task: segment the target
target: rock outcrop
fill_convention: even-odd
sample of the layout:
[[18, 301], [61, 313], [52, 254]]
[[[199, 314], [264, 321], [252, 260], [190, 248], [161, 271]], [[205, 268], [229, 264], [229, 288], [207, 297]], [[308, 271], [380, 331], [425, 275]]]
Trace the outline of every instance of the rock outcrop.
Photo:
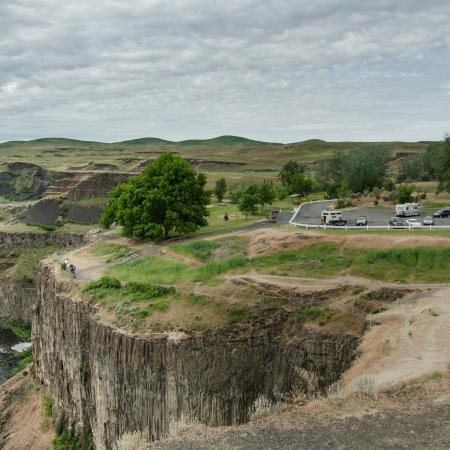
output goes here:
[[142, 431], [148, 440], [155, 440], [173, 433], [189, 424], [199, 423], [214, 426], [244, 423], [255, 413], [269, 409], [295, 392], [323, 391], [348, 368], [354, 358], [359, 339], [353, 336], [330, 334], [305, 329], [288, 341], [280, 336], [280, 323], [265, 328], [249, 327], [246, 334], [230, 330], [213, 331], [196, 334], [168, 333], [137, 336], [126, 333], [99, 321], [96, 308], [72, 294], [68, 281], [58, 280], [56, 269], [42, 263], [37, 303], [33, 321], [33, 346], [35, 375], [47, 388], [53, 400], [54, 419], [59, 430], [74, 424], [79, 431], [88, 426], [92, 431], [96, 449], [111, 449], [123, 433]]
[[0, 248], [31, 248], [51, 246], [75, 247], [81, 245], [87, 241], [85, 235], [72, 233], [60, 233], [18, 232], [14, 233], [4, 232], [0, 232]]
[[20, 322], [31, 323], [34, 305], [37, 297], [37, 288], [32, 284], [25, 284], [11, 278], [0, 278], [0, 322], [4, 322], [8, 323], [15, 322]]

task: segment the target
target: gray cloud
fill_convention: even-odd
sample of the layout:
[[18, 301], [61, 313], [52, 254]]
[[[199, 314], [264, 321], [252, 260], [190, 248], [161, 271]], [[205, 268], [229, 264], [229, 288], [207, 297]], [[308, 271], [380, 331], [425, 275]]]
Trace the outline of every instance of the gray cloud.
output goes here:
[[225, 2], [201, 0], [136, 0], [129, 2], [114, 0], [3, 0], [0, 4], [0, 140], [55, 136], [62, 136], [110, 141], [151, 135], [173, 139], [233, 134], [286, 142], [316, 137], [330, 140], [439, 139], [450, 127], [449, 83], [450, 72], [450, 4], [445, 0], [409, 0], [361, 2], [356, 0], [265, 0], [239, 0]]

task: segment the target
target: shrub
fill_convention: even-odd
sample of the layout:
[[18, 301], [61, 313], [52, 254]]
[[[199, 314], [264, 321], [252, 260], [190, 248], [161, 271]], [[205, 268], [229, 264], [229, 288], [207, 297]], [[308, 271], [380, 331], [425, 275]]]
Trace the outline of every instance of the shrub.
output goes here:
[[337, 311], [327, 307], [323, 308], [317, 307], [308, 307], [296, 312], [295, 319], [297, 323], [303, 325], [310, 322], [317, 323], [322, 326], [326, 324], [336, 313]]
[[228, 317], [228, 322], [230, 325], [235, 324], [242, 321], [247, 320], [251, 317], [251, 311], [247, 306], [243, 305], [232, 305], [226, 309], [227, 319]]
[[190, 293], [188, 297], [190, 303], [193, 304], [199, 304], [203, 305], [208, 303], [209, 301], [208, 297], [207, 296]]
[[42, 405], [45, 417], [52, 417], [53, 409], [52, 399], [48, 396], [43, 396], [42, 399]]
[[133, 298], [133, 300], [142, 300], [154, 298], [169, 294], [175, 292], [175, 288], [171, 287], [155, 286], [148, 284], [133, 282], [129, 282], [121, 289], [121, 293], [125, 296], [129, 296]]
[[141, 432], [135, 432], [131, 433], [127, 433], [121, 436], [121, 437], [117, 442], [116, 447], [115, 445], [114, 450], [145, 450], [150, 447], [148, 443]]
[[158, 299], [145, 308], [142, 308], [134, 312], [134, 315], [138, 318], [145, 318], [150, 316], [153, 312], [158, 311], [164, 311], [168, 309], [170, 304], [166, 301], [161, 299]]
[[52, 445], [54, 450], [93, 450], [92, 435], [90, 431], [85, 431], [85, 432], [82, 438], [78, 438], [75, 434], [74, 428], [73, 430], [72, 426], [69, 430], [63, 433], [58, 436], [53, 440]]
[[116, 278], [108, 276], [104, 276], [99, 279], [94, 281], [91, 281], [85, 288], [86, 291], [90, 291], [100, 289], [118, 289], [122, 286], [121, 285], [120, 281]]

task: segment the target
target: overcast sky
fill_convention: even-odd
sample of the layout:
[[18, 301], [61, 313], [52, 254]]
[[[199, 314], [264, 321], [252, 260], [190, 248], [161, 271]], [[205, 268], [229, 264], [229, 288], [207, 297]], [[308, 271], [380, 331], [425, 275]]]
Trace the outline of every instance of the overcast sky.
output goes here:
[[148, 136], [171, 139], [204, 138], [225, 134], [235, 134], [263, 140], [290, 142], [314, 138], [330, 140], [417, 140], [440, 139], [450, 128], [450, 0], [444, 0], [229, 0], [223, 1], [183, 0], [0, 0], [0, 141], [53, 136], [112, 141]]

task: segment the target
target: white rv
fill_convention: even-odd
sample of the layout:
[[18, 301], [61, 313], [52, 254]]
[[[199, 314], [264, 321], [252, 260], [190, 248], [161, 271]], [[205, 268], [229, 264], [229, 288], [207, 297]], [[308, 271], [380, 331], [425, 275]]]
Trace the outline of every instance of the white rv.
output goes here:
[[407, 203], [403, 204], [397, 204], [396, 207], [396, 215], [399, 217], [405, 217], [418, 216], [422, 213], [421, 206], [419, 203]]
[[327, 224], [332, 220], [337, 220], [342, 219], [342, 212], [340, 211], [335, 211], [323, 210], [321, 213], [321, 220], [322, 224]]

